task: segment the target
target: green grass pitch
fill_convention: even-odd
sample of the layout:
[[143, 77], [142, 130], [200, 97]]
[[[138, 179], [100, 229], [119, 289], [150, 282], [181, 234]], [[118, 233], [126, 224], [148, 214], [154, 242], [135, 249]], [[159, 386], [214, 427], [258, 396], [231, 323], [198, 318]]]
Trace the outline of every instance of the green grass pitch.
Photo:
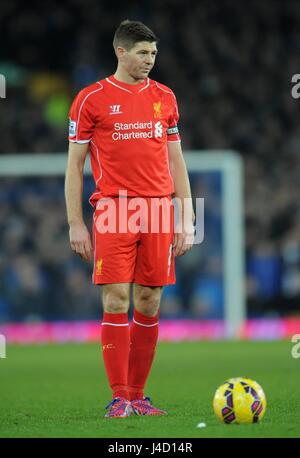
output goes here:
[[[100, 346], [96, 344], [78, 344], [23, 346], [7, 345], [7, 359], [0, 359], [0, 404], [1, 408], [0, 437], [62, 437], [153, 438], [236, 437], [300, 437], [300, 359], [293, 359], [291, 355], [292, 344], [288, 341], [272, 342], [210, 342], [159, 343], [155, 361], [147, 384], [146, 395], [151, 395], [155, 405], [167, 410], [169, 415], [165, 417], [132, 417], [124, 419], [103, 419], [104, 408], [110, 401], [110, 391], [105, 377]], [[223, 425], [215, 418], [212, 408], [212, 399], [216, 388], [227, 378], [241, 375], [255, 379], [265, 389], [268, 406], [262, 423], [250, 425]], [[196, 427], [199, 422], [205, 422], [207, 426], [203, 430]]]

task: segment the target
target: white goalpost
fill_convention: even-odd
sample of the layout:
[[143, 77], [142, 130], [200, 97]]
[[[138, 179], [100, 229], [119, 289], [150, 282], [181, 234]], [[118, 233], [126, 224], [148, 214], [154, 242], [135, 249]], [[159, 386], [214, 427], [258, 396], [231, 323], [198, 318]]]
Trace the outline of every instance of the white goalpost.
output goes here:
[[227, 338], [237, 338], [246, 318], [245, 272], [245, 252], [244, 229], [243, 188], [243, 163], [241, 158], [236, 152], [227, 150], [225, 151], [195, 151], [185, 153], [186, 162], [189, 171], [194, 172], [203, 172], [220, 171], [222, 178], [222, 187], [223, 191], [222, 202], [223, 238], [223, 269], [225, 296], [224, 301], [225, 333]]
[[[237, 338], [246, 318], [245, 289], [245, 259], [243, 195], [243, 165], [241, 157], [235, 151], [188, 151], [184, 154], [189, 172], [220, 172], [222, 184], [222, 205], [223, 251], [222, 255], [223, 263], [224, 293], [224, 306], [225, 334], [227, 338]], [[66, 170], [67, 154], [26, 154], [18, 155], [12, 154], [0, 156], [0, 177], [63, 176]], [[85, 174], [91, 174], [90, 163], [87, 159], [85, 167]]]

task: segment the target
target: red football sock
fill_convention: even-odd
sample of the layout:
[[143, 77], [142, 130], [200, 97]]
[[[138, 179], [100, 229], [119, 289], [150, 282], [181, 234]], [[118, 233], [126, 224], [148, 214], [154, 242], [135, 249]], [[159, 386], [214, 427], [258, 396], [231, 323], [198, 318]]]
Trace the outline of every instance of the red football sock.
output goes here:
[[158, 329], [159, 313], [153, 317], [148, 317], [140, 313], [135, 309], [130, 331], [130, 343], [128, 378], [128, 388], [130, 400], [139, 399], [143, 399], [144, 395], [144, 387], [150, 371], [155, 352], [156, 345], [158, 337]]
[[130, 338], [129, 334], [128, 317], [128, 313], [122, 313], [116, 314], [104, 312], [103, 316], [101, 337], [103, 357], [109, 383], [113, 392], [113, 398], [118, 397], [123, 397], [128, 399], [128, 393], [127, 382], [128, 370], [129, 348]]

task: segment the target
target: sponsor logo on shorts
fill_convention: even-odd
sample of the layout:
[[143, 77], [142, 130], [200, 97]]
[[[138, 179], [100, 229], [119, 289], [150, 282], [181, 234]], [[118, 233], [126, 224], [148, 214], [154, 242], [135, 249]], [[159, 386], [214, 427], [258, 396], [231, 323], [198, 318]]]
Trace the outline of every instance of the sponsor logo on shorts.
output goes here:
[[102, 275], [103, 259], [99, 259], [98, 261], [97, 259], [96, 266], [96, 275]]

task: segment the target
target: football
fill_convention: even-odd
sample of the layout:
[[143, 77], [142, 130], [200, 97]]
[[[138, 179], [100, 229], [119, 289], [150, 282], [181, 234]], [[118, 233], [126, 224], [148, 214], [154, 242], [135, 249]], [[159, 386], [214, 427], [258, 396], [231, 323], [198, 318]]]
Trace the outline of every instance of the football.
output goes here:
[[229, 424], [233, 423], [238, 424], [243, 424], [256, 423], [262, 420], [266, 410], [266, 396], [261, 386], [255, 381], [248, 378], [240, 377], [228, 379], [221, 385], [216, 390], [213, 401], [213, 408], [216, 415], [223, 423]]

